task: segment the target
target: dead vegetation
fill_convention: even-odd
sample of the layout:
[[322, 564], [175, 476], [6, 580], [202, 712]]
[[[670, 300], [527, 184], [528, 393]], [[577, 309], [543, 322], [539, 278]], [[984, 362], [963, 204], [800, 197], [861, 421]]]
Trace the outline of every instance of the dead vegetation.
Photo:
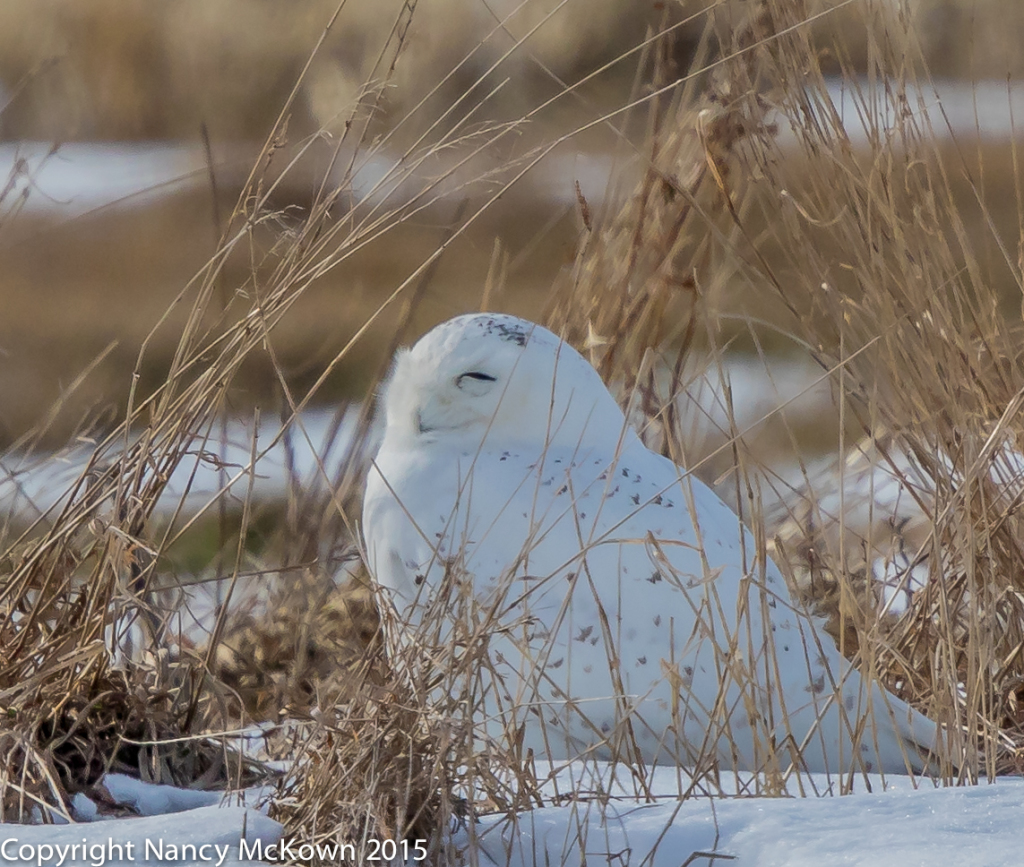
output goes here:
[[[576, 263], [554, 295], [549, 322], [592, 358], [642, 421], [649, 440], [683, 463], [688, 455], [675, 407], [694, 342], [723, 351], [714, 299], [722, 288], [767, 296], [779, 310], [775, 323], [746, 323], [751, 342], [782, 329], [834, 382], [843, 453], [863, 434], [899, 480], [898, 454], [912, 455], [919, 474], [904, 484], [917, 524], [909, 546], [895, 523], [883, 544], [873, 534], [877, 513], [871, 506], [866, 529], [845, 528], [846, 497], [822, 510], [831, 482], [804, 466], [805, 489], [782, 494], [789, 512], [769, 514], [776, 556], [806, 600], [825, 614], [840, 648], [907, 701], [966, 736], [961, 776], [970, 780], [1019, 768], [1024, 724], [1024, 558], [1019, 523], [1021, 459], [1015, 447], [1023, 383], [1020, 332], [987, 288], [998, 270], [1021, 282], [1016, 240], [996, 238], [997, 256], [980, 256], [965, 222], [986, 218], [982, 196], [977, 214], [963, 214], [950, 193], [951, 177], [968, 171], [939, 155], [933, 130], [914, 109], [927, 87], [912, 35], [869, 3], [873, 62], [895, 74], [884, 91], [860, 95], [870, 134], [867, 154], [854, 148], [831, 103], [800, 0], [761, 0], [713, 17], [693, 75], [678, 76], [671, 51], [653, 33], [645, 49], [653, 88], [635, 94], [636, 110], [649, 112], [642, 181], [616, 213], [592, 213], [582, 193], [579, 204], [585, 231]], [[314, 281], [405, 221], [415, 219], [441, 194], [435, 180], [395, 207], [380, 195], [351, 203], [344, 189], [321, 187], [304, 221], [289, 222], [273, 209], [258, 166], [226, 224], [218, 253], [177, 302], [189, 311], [167, 380], [103, 439], [68, 501], [27, 528], [5, 521], [0, 576], [0, 819], [17, 821], [68, 809], [70, 793], [88, 790], [105, 770], [130, 768], [149, 780], [191, 785], [239, 785], [254, 768], [216, 733], [281, 715], [294, 722], [277, 747], [296, 761], [282, 788], [276, 814], [311, 840], [419, 836], [444, 846], [439, 830], [478, 809], [524, 809], [537, 801], [535, 774], [511, 730], [505, 744], [481, 739], [474, 722], [480, 666], [486, 666], [487, 617], [469, 609], [456, 640], [440, 626], [415, 646], [385, 640], [365, 584], [334, 591], [330, 554], [355, 540], [353, 497], [358, 494], [362, 453], [310, 490], [293, 490], [272, 552], [274, 569], [253, 561], [243, 542], [259, 504], [243, 492], [239, 533], [225, 537], [208, 573], [228, 590], [206, 643], [188, 645], [168, 629], [166, 551], [198, 519], [184, 513], [158, 529], [149, 519], [173, 469], [200, 461], [215, 464], [218, 423], [244, 360], [262, 354], [277, 378], [282, 416], [292, 421], [325, 380], [295, 395], [275, 356], [274, 329]], [[406, 152], [376, 192], [392, 191], [440, 147], [483, 150], [516, 126], [469, 130], [474, 106], [467, 100]], [[524, 157], [479, 209], [460, 215], [446, 240], [399, 284], [385, 306], [401, 306], [404, 323], [448, 245], [545, 151]], [[900, 613], [885, 610], [871, 572], [872, 552], [895, 544], [903, 556], [895, 581], [923, 563], [928, 580]], [[781, 483], [768, 469], [752, 466], [739, 430], [730, 444], [743, 516], [767, 545], [758, 486]], [[250, 571], [279, 573], [269, 604], [240, 616], [230, 600]], [[223, 263], [238, 249], [254, 257], [253, 279], [223, 293]], [[798, 193], [783, 169], [782, 149], [798, 150], [806, 175]], [[365, 140], [368, 94], [343, 145], [382, 148]], [[376, 75], [386, 80], [401, 47], [401, 26], [379, 57]], [[252, 465], [222, 469], [236, 496], [252, 483]], [[893, 108], [893, 126], [884, 130], [873, 107], [876, 98]], [[370, 319], [328, 367], [337, 365], [375, 323]], [[287, 108], [264, 157], [283, 140]], [[713, 44], [725, 60], [703, 69]], [[227, 494], [208, 503], [206, 521], [221, 508]], [[124, 654], [128, 634], [147, 645]], [[269, 445], [253, 441], [252, 462]]]

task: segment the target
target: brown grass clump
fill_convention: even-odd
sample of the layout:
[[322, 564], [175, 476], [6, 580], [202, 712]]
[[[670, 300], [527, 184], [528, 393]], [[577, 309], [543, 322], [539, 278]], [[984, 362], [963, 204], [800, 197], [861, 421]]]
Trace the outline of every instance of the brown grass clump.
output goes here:
[[412, 624], [398, 620], [391, 609], [384, 607], [384, 643], [376, 643], [364, 659], [364, 672], [373, 674], [354, 685], [343, 703], [322, 712], [309, 739], [302, 744], [294, 770], [285, 782], [274, 812], [298, 838], [319, 843], [354, 844], [360, 860], [372, 854], [372, 840], [423, 841], [437, 859], [450, 845], [446, 831], [454, 820], [463, 821], [476, 812], [514, 812], [535, 803], [537, 782], [529, 762], [521, 755], [513, 720], [501, 742], [482, 735], [480, 717], [485, 693], [495, 690], [497, 681], [487, 652], [496, 614], [474, 600], [472, 587], [453, 576], [420, 622]]
[[[654, 80], [665, 91], [652, 103], [644, 148], [642, 181], [621, 209], [594, 230], [581, 200], [587, 232], [570, 279], [557, 296], [548, 317], [549, 325], [588, 355], [606, 381], [617, 383], [625, 394], [637, 392], [651, 442], [651, 429], [678, 428], [679, 421], [672, 397], [684, 387], [687, 354], [712, 326], [708, 310], [735, 269], [723, 254], [723, 233], [736, 233], [732, 195], [733, 176], [744, 140], [758, 129], [774, 130], [767, 120], [768, 106], [758, 94], [758, 54], [753, 50], [772, 36], [770, 10], [764, 3], [755, 3], [739, 8], [727, 4], [712, 17], [692, 72], [673, 88], [671, 52], [665, 47], [656, 48]], [[683, 463], [682, 436], [651, 443]], [[713, 47], [728, 59], [701, 74]], [[671, 358], [660, 365], [648, 358], [648, 351], [669, 353]], [[659, 384], [660, 367], [667, 362], [670, 372], [668, 389]]]
[[376, 659], [376, 646], [379, 642], [380, 618], [368, 576], [363, 572], [336, 586], [330, 576], [311, 571], [296, 579], [285, 580], [273, 593], [266, 611], [232, 613], [214, 658], [212, 669], [221, 684], [245, 705], [238, 715], [260, 721], [307, 717], [316, 708], [331, 707], [347, 701], [352, 694], [358, 692], [368, 675], [378, 684], [383, 676], [372, 666], [367, 667], [367, 658]]

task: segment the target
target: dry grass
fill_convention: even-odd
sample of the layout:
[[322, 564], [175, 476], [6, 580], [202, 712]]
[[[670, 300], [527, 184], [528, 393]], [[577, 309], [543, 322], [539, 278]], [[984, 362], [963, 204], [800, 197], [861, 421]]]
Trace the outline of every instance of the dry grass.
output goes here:
[[[642, 181], [617, 214], [593, 214], [581, 195], [585, 236], [574, 268], [556, 294], [550, 318], [625, 397], [637, 392], [647, 440], [682, 462], [687, 455], [675, 408], [693, 341], [723, 349], [711, 299], [725, 285], [770, 298], [791, 338], [833, 378], [844, 422], [913, 455], [931, 486], [917, 504], [928, 525], [913, 557], [928, 563], [929, 582], [900, 617], [878, 615], [872, 584], [850, 559], [845, 530], [834, 547], [812, 532], [831, 516], [815, 511], [814, 477], [807, 471], [810, 506], [792, 506], [796, 529], [775, 544], [781, 556], [814, 551], [809, 568], [827, 581], [798, 581], [799, 561], [790, 564], [797, 587], [828, 589], [809, 600], [830, 614], [839, 646], [907, 700], [969, 737], [960, 772], [969, 780], [1018, 765], [1024, 668], [1024, 598], [1013, 436], [1023, 391], [1018, 337], [988, 291], [991, 271], [1007, 268], [1020, 283], [1016, 254], [980, 260], [949, 189], [965, 164], [947, 165], [922, 122], [899, 112], [895, 134], [876, 131], [869, 158], [855, 154], [830, 106], [800, 0], [764, 0], [720, 9], [697, 61], [699, 69], [717, 41], [726, 61], [679, 81], [663, 43], [651, 38], [645, 63], [654, 71]], [[451, 819], [482, 809], [518, 810], [537, 802], [536, 775], [511, 726], [505, 739], [482, 737], [475, 718], [488, 668], [487, 641], [492, 620], [458, 584], [412, 647], [379, 621], [364, 587], [326, 593], [322, 576], [333, 573], [332, 553], [355, 541], [354, 509], [363, 454], [312, 490], [292, 491], [271, 568], [253, 561], [243, 542], [258, 505], [244, 495], [239, 530], [209, 567], [233, 595], [251, 570], [281, 573], [268, 609], [240, 619], [225, 606], [205, 647], [190, 647], [170, 634], [163, 555], [195, 519], [181, 515], [159, 529], [148, 520], [173, 468], [212, 457], [221, 416], [242, 366], [260, 355], [277, 381], [284, 418], [292, 421], [326, 380], [319, 376], [304, 394], [293, 393], [275, 350], [274, 330], [316, 281], [419, 214], [440, 194], [430, 182], [398, 207], [378, 197], [351, 203], [342, 188], [317, 188], [306, 219], [293, 223], [273, 209], [273, 184], [260, 173], [284, 136], [286, 111], [225, 227], [217, 253], [175, 303], [184, 314], [170, 372], [150, 397], [130, 400], [124, 422], [99, 443], [88, 471], [59, 510], [26, 528], [5, 522], [0, 580], [0, 707], [8, 719], [0, 735], [0, 819], [25, 819], [39, 803], [66, 812], [69, 794], [92, 786], [104, 769], [130, 766], [158, 782], [238, 784], [247, 764], [212, 735], [257, 717], [312, 715], [281, 748], [296, 760], [276, 809], [293, 831], [310, 840], [364, 841], [385, 836], [429, 837], [438, 852]], [[537, 149], [492, 184], [493, 194], [464, 215], [327, 366], [340, 365], [390, 308], [400, 308], [390, 345], [407, 338], [406, 329], [439, 258], [544, 149]], [[472, 128], [473, 106], [467, 99], [412, 145], [381, 185], [387, 191], [445, 147], [470, 155], [493, 145], [516, 126]], [[914, 40], [876, 10], [870, 55], [880, 68], [898, 72], [884, 98], [905, 106], [918, 68]], [[760, 524], [756, 476], [739, 436], [731, 443], [744, 519]], [[792, 124], [807, 180], [798, 199], [782, 173], [778, 127]], [[364, 138], [375, 95], [368, 92], [336, 156], [389, 147]], [[379, 58], [375, 78], [386, 81], [401, 46], [404, 16]], [[253, 261], [249, 283], [225, 286], [225, 263], [242, 254]], [[135, 623], [146, 628], [150, 647], [128, 658], [122, 640]], [[253, 467], [224, 470], [247, 482]], [[209, 503], [207, 519], [224, 506], [224, 496]], [[146, 366], [148, 342], [135, 365], [138, 376]], [[254, 460], [269, 444], [252, 442]]]

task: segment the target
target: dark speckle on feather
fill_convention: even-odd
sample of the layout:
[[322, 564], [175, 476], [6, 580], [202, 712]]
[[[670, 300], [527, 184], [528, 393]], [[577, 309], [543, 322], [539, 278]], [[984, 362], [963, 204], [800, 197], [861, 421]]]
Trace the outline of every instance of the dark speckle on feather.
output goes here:
[[527, 333], [521, 325], [498, 321], [490, 319], [483, 323], [483, 327], [487, 335], [496, 334], [504, 341], [514, 344], [521, 347], [525, 347], [527, 342]]
[[823, 674], [821, 674], [812, 681], [809, 685], [805, 687], [805, 691], [817, 695], [823, 694], [825, 687], [825, 679]]

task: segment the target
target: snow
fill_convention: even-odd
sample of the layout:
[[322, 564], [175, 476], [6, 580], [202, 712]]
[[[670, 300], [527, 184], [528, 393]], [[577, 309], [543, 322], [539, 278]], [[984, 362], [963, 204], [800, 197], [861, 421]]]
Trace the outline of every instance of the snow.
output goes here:
[[[171, 515], [181, 503], [184, 515], [192, 515], [226, 492], [239, 506], [249, 487], [254, 438], [257, 457], [251, 491], [255, 501], [285, 498], [291, 478], [309, 490], [341, 469], [352, 445], [359, 407], [346, 411], [337, 432], [334, 428], [335, 414], [332, 410], [310, 411], [299, 416], [285, 433], [279, 423], [262, 424], [257, 431], [250, 418], [231, 418], [223, 440], [217, 427], [206, 442], [198, 435], [192, 450], [175, 468], [156, 506], [156, 514]], [[29, 458], [15, 454], [0, 457], [0, 512], [17, 513], [30, 519], [53, 510], [64, 502], [67, 492], [89, 466], [94, 448], [82, 443], [58, 455], [39, 455]]]
[[828, 82], [829, 95], [853, 143], [865, 143], [873, 136], [872, 129], [891, 133], [900, 126], [902, 115], [911, 114], [927, 129], [929, 123], [937, 138], [978, 139], [998, 140], [1017, 137], [1020, 133], [1019, 120], [1024, 114], [1024, 91], [1019, 82], [1003, 81], [962, 82], [955, 80], [940, 80], [915, 86], [909, 82], [905, 83], [907, 100], [905, 104], [893, 105], [894, 96], [885, 94], [881, 87], [892, 87], [895, 94], [899, 92], [894, 81], [874, 87], [866, 80], [858, 80], [852, 83], [834, 79]]
[[[543, 807], [514, 816], [490, 815], [456, 828], [450, 842], [459, 854], [455, 864], [485, 867], [546, 867], [552, 865], [613, 864], [622, 867], [677, 867], [699, 852], [690, 864], [706, 865], [717, 852], [716, 863], [747, 867], [912, 867], [941, 864], [1001, 867], [1020, 862], [1020, 817], [1024, 808], [1024, 780], [1003, 778], [993, 784], [943, 789], [904, 777], [888, 777], [883, 792], [880, 778], [871, 779], [873, 791], [842, 797], [656, 797], [651, 803], [620, 795]], [[305, 840], [284, 837], [284, 828], [257, 810], [236, 806], [186, 806], [195, 794], [220, 801], [220, 794], [188, 792], [107, 776], [103, 786], [124, 801], [173, 811], [142, 818], [107, 818], [81, 825], [0, 825], [0, 865], [60, 865], [60, 847], [84, 842], [99, 847], [91, 856], [80, 848], [61, 867], [157, 863], [162, 843], [165, 863], [231, 865], [258, 863], [239, 859], [258, 851], [271, 861], [279, 853], [266, 847], [290, 841], [294, 852]], [[655, 775], [655, 792], [676, 788], [676, 772], [663, 769]], [[821, 792], [829, 787], [824, 777], [813, 780]], [[239, 851], [243, 831], [248, 851]], [[549, 783], [542, 789], [550, 796], [554, 787]], [[181, 850], [188, 844], [196, 846], [195, 852]]]
[[[788, 797], [752, 797], [737, 793], [755, 789], [752, 777], [720, 783], [732, 793], [715, 797], [699, 796], [680, 801], [679, 788], [693, 782], [675, 769], [657, 768], [649, 780], [654, 797], [648, 802], [624, 794], [628, 774], [619, 769], [616, 783], [604, 768], [564, 768], [540, 789], [548, 802], [560, 802], [509, 819], [502, 815], [484, 816], [476, 825], [460, 827], [452, 842], [462, 850], [465, 863], [488, 867], [535, 867], [586, 863], [678, 867], [695, 853], [716, 853], [723, 858], [712, 863], [751, 867], [820, 867], [835, 865], [874, 867], [910, 867], [939, 864], [1002, 865], [1020, 863], [1020, 812], [1024, 805], [1024, 779], [1000, 778], [996, 783], [938, 789], [930, 781], [894, 775], [841, 781], [846, 791], [852, 781], [856, 794], [839, 797], [839, 780], [815, 774], [801, 780], [806, 797], [799, 797], [801, 782], [788, 780]], [[565, 802], [566, 782], [588, 792], [603, 791], [605, 797]], [[696, 856], [691, 864], [712, 864], [711, 857]]]
[[[518, 816], [514, 825], [501, 817], [486, 818], [476, 827], [461, 831], [459, 843], [479, 849], [479, 867], [531, 867], [548, 864], [572, 864], [589, 863], [678, 867], [695, 853], [716, 853], [736, 867], [820, 867], [824, 865], [891, 867], [944, 864], [1007, 865], [1020, 862], [1020, 812], [1024, 804], [1024, 782], [1015, 780], [968, 788], [896, 790], [838, 798], [774, 798], [696, 799], [648, 804], [635, 802], [583, 803], [541, 809]], [[693, 863], [705, 865], [712, 859], [698, 856]]]
[[139, 204], [205, 181], [206, 161], [203, 148], [176, 143], [64, 143], [58, 147], [48, 142], [26, 141], [0, 145], [0, 180], [12, 179], [14, 183], [7, 195], [7, 204], [20, 200], [23, 208], [35, 211], [53, 211], [68, 219], [107, 205], [121, 203]]
[[[172, 141], [145, 144], [92, 142], [64, 143], [57, 149], [49, 142], [25, 141], [0, 145], [0, 180], [15, 180], [6, 200], [9, 206], [17, 201], [20, 208], [72, 218], [109, 205], [137, 206], [156, 197], [199, 187], [208, 181], [207, 155], [200, 142]], [[1019, 82], [942, 80], [907, 88], [907, 103], [896, 108], [883, 89], [892, 83], [830, 79], [827, 83], [830, 98], [854, 145], [868, 141], [871, 126], [883, 132], [896, 129], [900, 114], [908, 112], [931, 121], [937, 137], [1004, 139], [1017, 135], [1015, 119], [1024, 116], [1024, 91]], [[594, 207], [600, 204], [613, 168], [612, 154], [573, 151], [549, 154], [526, 178], [529, 196], [567, 205], [575, 205], [577, 180]], [[366, 156], [358, 163], [354, 178], [336, 177], [337, 182], [350, 184], [353, 194], [371, 201], [406, 201], [421, 193], [425, 183], [437, 184], [446, 169], [434, 164], [414, 175], [387, 153]], [[237, 143], [228, 147], [215, 166], [220, 171], [231, 171], [252, 161], [251, 147]], [[465, 176], [456, 174], [434, 190], [433, 195], [464, 195]], [[781, 136], [783, 143], [792, 143], [793, 133], [784, 123]]]
[[[182, 865], [215, 865], [219, 867], [256, 863], [250, 860], [241, 860], [240, 840], [245, 839], [247, 846], [252, 847], [259, 841], [263, 847], [276, 843], [284, 832], [281, 825], [256, 811], [239, 807], [207, 806], [183, 812], [139, 818], [109, 819], [84, 825], [0, 825], [0, 863], [6, 867], [21, 867], [50, 865], [68, 867], [119, 867], [127, 865], [169, 862]], [[89, 848], [83, 852], [82, 843], [87, 841]], [[64, 848], [77, 844], [77, 849]]]
[[140, 816], [166, 815], [218, 804], [224, 799], [221, 793], [212, 791], [189, 790], [167, 785], [148, 785], [122, 774], [109, 774], [104, 777], [103, 787], [116, 803], [129, 806]]
[[[756, 788], [751, 777], [733, 781], [732, 794], [679, 798], [678, 790], [692, 781], [672, 768], [655, 769], [650, 779], [652, 797], [646, 800], [626, 793], [628, 774], [622, 767], [577, 764], [552, 773], [541, 763], [542, 794], [548, 806], [509, 817], [499, 813], [458, 825], [449, 839], [457, 855], [452, 867], [552, 867], [556, 865], [613, 864], [622, 867], [678, 867], [682, 864], [728, 864], [737, 867], [920, 867], [953, 863], [960, 867], [1000, 867], [1021, 863], [1020, 818], [1024, 809], [1024, 779], [1004, 777], [992, 784], [937, 789], [930, 781], [898, 776], [855, 780], [856, 794], [837, 796], [838, 780], [816, 775], [803, 779], [804, 790], [820, 793], [799, 798], [797, 781], [790, 781], [790, 797], [757, 797], [734, 793]], [[143, 818], [102, 819], [81, 825], [0, 825], [0, 866], [101, 867], [158, 863], [228, 866], [257, 863], [239, 857], [258, 855], [273, 863], [283, 852], [266, 848], [289, 841], [294, 855], [306, 840], [286, 836], [284, 827], [251, 808], [214, 806], [224, 798], [219, 792], [197, 792], [150, 784], [119, 775], [108, 775], [102, 785], [116, 803], [155, 813]], [[84, 842], [102, 849], [72, 853], [56, 848]], [[265, 789], [238, 793], [239, 799], [264, 801]], [[566, 791], [572, 788], [589, 794], [571, 800]], [[416, 865], [410, 840], [408, 865]], [[244, 831], [248, 851], [239, 850]], [[197, 850], [181, 852], [188, 843]], [[31, 847], [18, 856], [18, 847]]]

